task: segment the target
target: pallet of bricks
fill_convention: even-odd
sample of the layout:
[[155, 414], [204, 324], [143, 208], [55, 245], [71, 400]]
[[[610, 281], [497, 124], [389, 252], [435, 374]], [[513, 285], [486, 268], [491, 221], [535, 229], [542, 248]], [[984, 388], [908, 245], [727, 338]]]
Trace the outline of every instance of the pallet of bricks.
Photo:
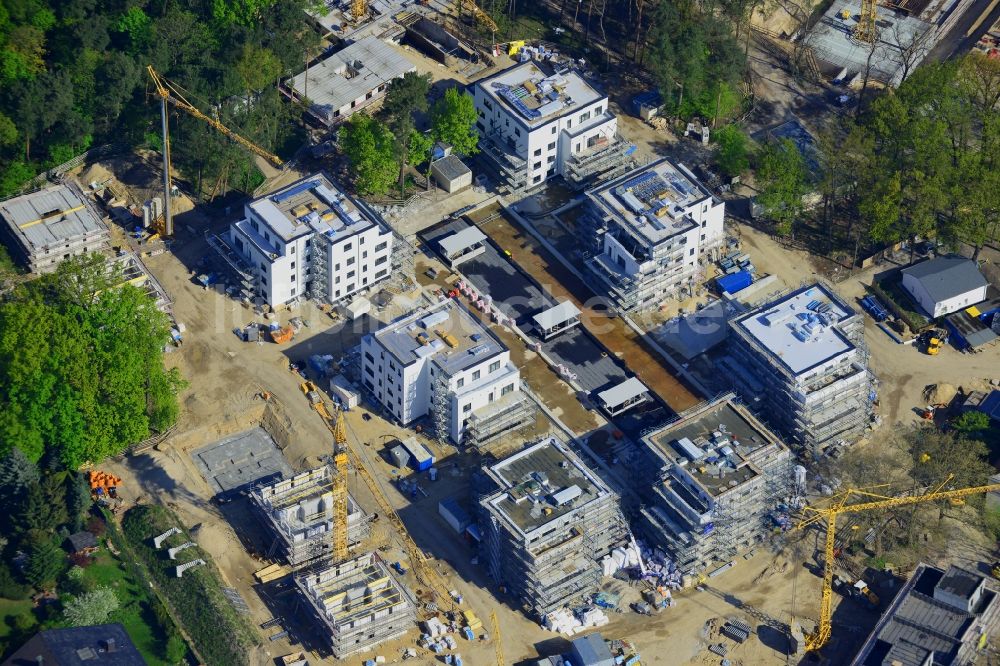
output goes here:
[[741, 644], [749, 638], [752, 632], [751, 627], [744, 621], [737, 619], [730, 619], [722, 629], [721, 634]]

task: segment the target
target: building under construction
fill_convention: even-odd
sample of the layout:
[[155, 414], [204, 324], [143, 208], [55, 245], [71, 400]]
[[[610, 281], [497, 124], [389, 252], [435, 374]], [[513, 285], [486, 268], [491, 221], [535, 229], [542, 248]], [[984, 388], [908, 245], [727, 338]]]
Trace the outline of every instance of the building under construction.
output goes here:
[[73, 256], [102, 251], [108, 248], [110, 233], [102, 218], [90, 201], [73, 183], [54, 185], [0, 202], [0, 231], [13, 256], [24, 264], [33, 273], [51, 272], [63, 261]]
[[670, 554], [679, 571], [685, 574], [698, 573], [753, 547], [780, 521], [778, 507], [786, 502], [792, 487], [793, 464], [790, 450], [739, 402], [733, 393], [692, 408], [666, 427], [644, 437], [643, 442], [662, 465], [653, 484], [650, 502], [641, 509], [644, 532]]
[[618, 497], [562, 442], [550, 436], [503, 460], [487, 467], [485, 472], [500, 489], [480, 499], [483, 521], [483, 546], [490, 575], [518, 598], [526, 610], [540, 616], [567, 605], [576, 603], [598, 591], [603, 572], [600, 559], [628, 540], [627, 528], [619, 510]]
[[783, 435], [786, 441], [818, 450], [839, 440], [852, 441], [860, 437], [870, 422], [876, 395], [874, 378], [868, 369], [868, 353], [864, 342], [862, 316], [825, 285], [815, 283], [800, 288], [740, 316], [730, 322], [729, 355], [722, 363], [745, 403]]
[[[331, 555], [333, 546], [332, 532], [334, 511], [333, 474], [330, 466], [322, 466], [269, 485], [253, 488], [250, 494], [252, 502], [274, 539], [267, 553], [268, 557], [280, 556], [294, 567], [313, 564]], [[370, 530], [369, 517], [349, 496], [348, 501], [348, 546], [354, 546], [366, 539]]]
[[308, 602], [308, 606], [322, 632], [327, 634], [334, 657], [339, 659], [372, 649], [382, 643], [403, 635], [414, 626], [416, 605], [408, 592], [391, 574], [383, 561], [374, 553], [366, 553], [338, 563], [332, 563], [328, 567], [295, 576], [295, 584]]

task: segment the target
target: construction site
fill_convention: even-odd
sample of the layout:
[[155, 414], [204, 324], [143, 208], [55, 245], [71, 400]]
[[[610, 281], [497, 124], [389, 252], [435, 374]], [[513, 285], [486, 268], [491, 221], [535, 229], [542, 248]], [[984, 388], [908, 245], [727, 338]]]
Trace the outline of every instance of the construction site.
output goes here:
[[[988, 577], [921, 566], [898, 598], [899, 571], [867, 583], [842, 559], [834, 528], [838, 515], [986, 492], [979, 488], [848, 503], [796, 459], [811, 460], [870, 435], [880, 394], [902, 422], [917, 380], [972, 371], [963, 358], [953, 368], [911, 369], [850, 303], [856, 285], [818, 283], [807, 260], [755, 236], [766, 266], [798, 288], [758, 287], [758, 300], [724, 307], [715, 353], [680, 358], [663, 349], [639, 316], [682, 301], [699, 312], [716, 264], [730, 249], [723, 201], [679, 160], [649, 153], [637, 167], [636, 144], [622, 136], [613, 102], [589, 76], [556, 57], [497, 66], [427, 17], [428, 6], [383, 1], [330, 3], [312, 18], [356, 49], [324, 57], [286, 84], [287, 95], [314, 102], [310, 114], [328, 128], [378, 100], [391, 80], [407, 71], [484, 72], [474, 88], [484, 169], [497, 178], [500, 194], [440, 216], [369, 205], [329, 172], [292, 165], [256, 192], [234, 216], [171, 198], [178, 225], [169, 235], [163, 212], [151, 202], [145, 232], [131, 234], [135, 213], [106, 233], [78, 233], [76, 215], [90, 212], [89, 196], [73, 184], [58, 205], [32, 201], [7, 233], [47, 230], [58, 243], [122, 243], [124, 276], [186, 322], [185, 340], [166, 359], [187, 378], [178, 425], [163, 440], [111, 465], [101, 488], [133, 485], [174, 509], [262, 632], [261, 661], [286, 653], [284, 663], [394, 662], [504, 665], [606, 650], [598, 626], [625, 660], [642, 646], [646, 664], [787, 663], [821, 647], [828, 663], [849, 663], [871, 627], [866, 664], [934, 658], [919, 634], [943, 631], [923, 616], [928, 605], [947, 603], [948, 648], [964, 654], [996, 626], [995, 584]], [[890, 85], [918, 62], [948, 10], [942, 6], [878, 8], [865, 0], [860, 14], [836, 2], [807, 39], [829, 76], [847, 82], [870, 61], [874, 77]], [[558, 175], [575, 199], [558, 234], [513, 201]], [[431, 58], [402, 52], [394, 43], [407, 33]], [[24, 260], [41, 273], [48, 258], [26, 252]], [[420, 226], [417, 237], [402, 233], [397, 222]]]

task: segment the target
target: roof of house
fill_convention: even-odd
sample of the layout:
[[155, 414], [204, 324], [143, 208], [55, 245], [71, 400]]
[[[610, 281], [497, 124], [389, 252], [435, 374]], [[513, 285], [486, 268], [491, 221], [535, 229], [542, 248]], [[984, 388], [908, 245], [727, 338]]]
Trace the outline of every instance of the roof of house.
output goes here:
[[986, 414], [993, 420], [1000, 421], [1000, 390], [993, 390], [979, 405], [978, 410]]
[[581, 666], [602, 666], [614, 664], [614, 659], [605, 641], [600, 633], [593, 633], [574, 639], [571, 644], [572, 653], [580, 662]]
[[376, 37], [365, 37], [311, 66], [291, 79], [287, 84], [296, 94], [307, 98], [314, 112], [328, 120], [333, 120], [335, 112], [379, 87], [411, 71], [415, 71], [415, 66], [401, 52]]
[[4, 662], [4, 666], [36, 665], [41, 663], [59, 666], [143, 666], [147, 664], [120, 623], [93, 626], [52, 629], [39, 632]]
[[457, 155], [449, 155], [433, 161], [433, 166], [436, 172], [443, 178], [452, 181], [472, 171]]
[[578, 73], [572, 70], [554, 71], [548, 63], [531, 60], [515, 64], [489, 78], [478, 81], [476, 85], [486, 94], [531, 128], [547, 123], [556, 118], [566, 115], [606, 97]]
[[62, 184], [49, 186], [41, 190], [9, 199], [0, 204], [0, 216], [7, 224], [12, 234], [31, 251], [42, 250], [91, 235], [108, 235], [108, 230], [97, 212], [93, 209], [78, 189]]
[[989, 284], [972, 260], [956, 256], [945, 256], [927, 260], [903, 269], [901, 274], [911, 276], [919, 281], [930, 297], [937, 303], [985, 286]]
[[68, 540], [74, 552], [78, 552], [88, 548], [96, 548], [99, 544], [96, 536], [92, 533], [88, 531], [80, 531], [69, 536]]

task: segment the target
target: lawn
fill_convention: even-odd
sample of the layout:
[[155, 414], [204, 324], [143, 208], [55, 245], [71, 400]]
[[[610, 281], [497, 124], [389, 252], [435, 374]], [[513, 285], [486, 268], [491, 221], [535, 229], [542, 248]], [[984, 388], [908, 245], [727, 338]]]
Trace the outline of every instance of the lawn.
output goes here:
[[122, 623], [131, 639], [150, 666], [170, 666], [163, 658], [166, 635], [151, 609], [148, 588], [138, 584], [129, 574], [124, 564], [102, 547], [94, 563], [86, 568], [84, 576], [98, 586], [108, 586], [114, 590], [121, 604], [120, 609], [114, 613], [110, 619]]
[[0, 597], [0, 641], [4, 640], [12, 633], [12, 628], [10, 623], [14, 617], [29, 611], [33, 608], [33, 604], [31, 600], [11, 600]]

